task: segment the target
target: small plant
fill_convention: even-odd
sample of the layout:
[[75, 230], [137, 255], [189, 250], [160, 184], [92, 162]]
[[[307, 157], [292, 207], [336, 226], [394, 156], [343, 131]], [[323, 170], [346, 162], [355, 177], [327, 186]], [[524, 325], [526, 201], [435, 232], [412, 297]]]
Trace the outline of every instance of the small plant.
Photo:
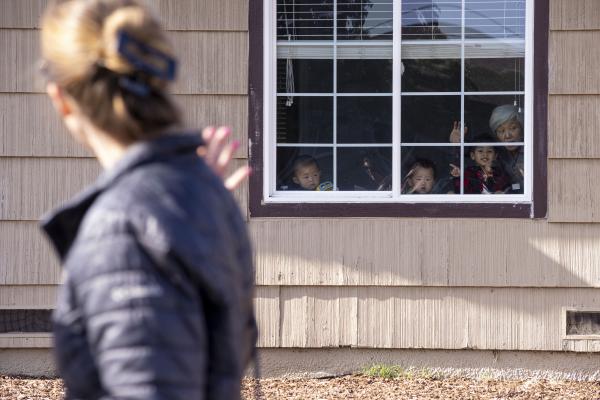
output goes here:
[[402, 367], [398, 366], [391, 366], [380, 364], [376, 364], [363, 369], [363, 374], [370, 377], [375, 377], [387, 379], [395, 379], [405, 375], [406, 371]]

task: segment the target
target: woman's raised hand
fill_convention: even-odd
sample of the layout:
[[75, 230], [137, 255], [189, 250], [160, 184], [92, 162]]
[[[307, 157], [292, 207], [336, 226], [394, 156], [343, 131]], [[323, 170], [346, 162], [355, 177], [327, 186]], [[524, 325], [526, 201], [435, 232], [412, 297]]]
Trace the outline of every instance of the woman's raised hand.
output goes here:
[[240, 147], [240, 142], [236, 140], [230, 143], [226, 143], [231, 133], [231, 128], [223, 126], [217, 128], [210, 126], [202, 130], [202, 137], [205, 143], [204, 146], [199, 147], [197, 151], [198, 155], [202, 157], [208, 166], [212, 169], [215, 174], [223, 179], [225, 187], [231, 191], [238, 187], [251, 173], [251, 168], [247, 166], [241, 167], [227, 177], [224, 176], [235, 152]]
[[454, 177], [460, 177], [460, 174], [461, 172], [459, 167], [451, 163], [450, 164], [449, 164], [451, 168], [450, 172], [450, 175]]

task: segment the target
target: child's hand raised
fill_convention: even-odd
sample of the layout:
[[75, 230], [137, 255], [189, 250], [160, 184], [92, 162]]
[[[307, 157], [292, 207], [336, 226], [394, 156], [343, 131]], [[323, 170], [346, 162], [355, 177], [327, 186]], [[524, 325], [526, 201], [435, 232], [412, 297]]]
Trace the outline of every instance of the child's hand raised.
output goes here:
[[[451, 133], [450, 132], [449, 141], [452, 143], [459, 143], [461, 140], [460, 128], [461, 126], [461, 121], [454, 121]], [[464, 128], [464, 135], [466, 136], [468, 129], [465, 125]]]
[[460, 175], [461, 171], [459, 167], [451, 163], [449, 165], [451, 166], [450, 175], [454, 177], [460, 177]]

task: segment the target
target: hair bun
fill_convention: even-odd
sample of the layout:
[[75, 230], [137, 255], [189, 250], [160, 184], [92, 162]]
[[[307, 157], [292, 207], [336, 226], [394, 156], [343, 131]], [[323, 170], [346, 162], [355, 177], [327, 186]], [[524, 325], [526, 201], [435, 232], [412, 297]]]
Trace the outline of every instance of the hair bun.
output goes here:
[[136, 39], [146, 43], [151, 46], [161, 49], [165, 47], [163, 43], [165, 42], [160, 28], [150, 14], [144, 8], [137, 6], [128, 6], [118, 8], [106, 17], [103, 26], [101, 37], [102, 44], [101, 48], [100, 61], [106, 68], [118, 73], [124, 74], [128, 74], [135, 71], [134, 66], [129, 63], [119, 52], [118, 48], [119, 44], [119, 32], [124, 31]]

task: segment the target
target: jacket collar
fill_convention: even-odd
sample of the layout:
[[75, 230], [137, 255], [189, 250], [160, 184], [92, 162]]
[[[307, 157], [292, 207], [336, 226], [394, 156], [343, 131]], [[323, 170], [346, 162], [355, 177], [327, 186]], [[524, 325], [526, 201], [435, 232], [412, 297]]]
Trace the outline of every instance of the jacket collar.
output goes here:
[[52, 211], [42, 218], [41, 226], [53, 244], [60, 258], [64, 259], [77, 235], [79, 227], [86, 213], [98, 196], [112, 186], [123, 176], [137, 167], [144, 164], [168, 159], [175, 154], [192, 152], [203, 143], [198, 133], [185, 133], [183, 134], [166, 134], [156, 139], [145, 141], [132, 145], [121, 159], [110, 169], [103, 172], [93, 184], [88, 187], [58, 208]]

